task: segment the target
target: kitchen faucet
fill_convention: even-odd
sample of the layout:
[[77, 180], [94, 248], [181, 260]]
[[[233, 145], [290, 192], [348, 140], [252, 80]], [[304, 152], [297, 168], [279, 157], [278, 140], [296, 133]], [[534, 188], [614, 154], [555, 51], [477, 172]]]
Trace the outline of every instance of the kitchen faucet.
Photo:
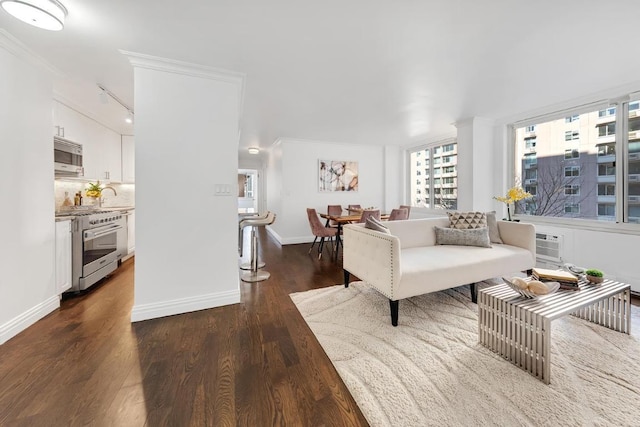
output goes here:
[[98, 198], [99, 203], [99, 207], [102, 207], [102, 202], [103, 204], [104, 199], [102, 196], [103, 191], [109, 189], [113, 191], [115, 197], [117, 194], [116, 190], [113, 187], [109, 186], [107, 186], [101, 189], [101, 197]]

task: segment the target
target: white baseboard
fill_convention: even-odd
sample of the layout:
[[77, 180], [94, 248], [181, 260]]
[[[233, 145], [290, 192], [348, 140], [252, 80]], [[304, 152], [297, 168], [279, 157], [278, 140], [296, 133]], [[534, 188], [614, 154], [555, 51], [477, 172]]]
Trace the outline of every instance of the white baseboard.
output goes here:
[[291, 244], [295, 244], [310, 243], [314, 241], [314, 236], [301, 236], [297, 237], [283, 238], [271, 227], [267, 226], [266, 228], [268, 233], [272, 236], [277, 240], [279, 244], [284, 245]]
[[147, 304], [135, 305], [132, 310], [131, 317], [131, 323], [135, 322], [196, 311], [206, 309], [218, 307], [226, 305], [235, 304], [240, 302], [240, 289], [235, 290], [209, 294]]
[[54, 295], [23, 313], [0, 326], [0, 345], [4, 343], [56, 309], [60, 307], [60, 299], [58, 295]]

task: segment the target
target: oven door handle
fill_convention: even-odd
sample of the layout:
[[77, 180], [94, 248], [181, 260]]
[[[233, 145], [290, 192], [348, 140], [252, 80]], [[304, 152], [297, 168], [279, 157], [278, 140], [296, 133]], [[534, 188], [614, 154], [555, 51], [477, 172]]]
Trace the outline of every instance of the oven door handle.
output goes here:
[[113, 233], [123, 228], [121, 225], [112, 225], [106, 229], [102, 228], [96, 231], [92, 230], [88, 230], [84, 232], [84, 241], [89, 241], [105, 235]]

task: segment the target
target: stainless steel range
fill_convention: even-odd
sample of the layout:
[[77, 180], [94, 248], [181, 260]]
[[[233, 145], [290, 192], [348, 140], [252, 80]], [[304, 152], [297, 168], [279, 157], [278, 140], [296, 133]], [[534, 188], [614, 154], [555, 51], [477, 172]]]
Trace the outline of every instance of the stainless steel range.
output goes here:
[[126, 220], [119, 212], [95, 211], [73, 211], [64, 214], [75, 216], [72, 227], [72, 291], [78, 292], [88, 288], [115, 270], [118, 266], [118, 262], [127, 253], [127, 241]]

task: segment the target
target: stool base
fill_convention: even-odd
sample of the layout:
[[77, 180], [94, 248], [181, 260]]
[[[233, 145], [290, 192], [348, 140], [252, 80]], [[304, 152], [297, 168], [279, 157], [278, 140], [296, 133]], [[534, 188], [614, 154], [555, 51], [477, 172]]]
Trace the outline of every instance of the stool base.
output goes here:
[[[240, 265], [240, 269], [245, 270], [250, 270], [252, 269], [251, 262], [245, 262]], [[263, 262], [259, 262], [258, 264], [258, 268], [262, 268], [265, 267], [265, 263]]]
[[242, 281], [247, 282], [257, 282], [266, 280], [270, 277], [270, 273], [265, 271], [257, 271], [255, 272], [251, 271], [247, 271], [242, 273], [240, 277]]

